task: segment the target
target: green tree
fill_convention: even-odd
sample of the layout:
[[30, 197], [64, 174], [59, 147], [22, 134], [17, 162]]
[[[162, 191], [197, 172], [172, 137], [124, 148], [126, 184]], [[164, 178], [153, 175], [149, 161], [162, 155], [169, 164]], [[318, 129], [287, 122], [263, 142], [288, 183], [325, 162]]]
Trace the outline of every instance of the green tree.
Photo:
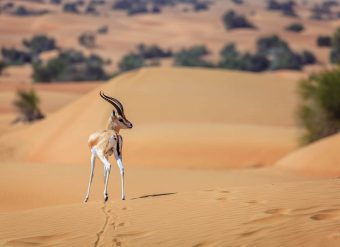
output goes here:
[[228, 30], [239, 28], [255, 28], [255, 26], [249, 21], [248, 21], [246, 17], [238, 14], [235, 11], [231, 10], [229, 11], [227, 11], [223, 16], [223, 20], [225, 28]]
[[17, 93], [17, 98], [14, 102], [14, 106], [17, 108], [21, 115], [15, 122], [20, 121], [27, 122], [31, 122], [44, 118], [44, 116], [41, 111], [39, 107], [39, 105], [40, 101], [38, 96], [35, 91], [32, 89], [28, 91], [19, 90]]
[[53, 38], [49, 38], [48, 36], [41, 34], [42, 35], [37, 35], [32, 38], [29, 40], [24, 39], [23, 41], [23, 45], [29, 49], [33, 54], [39, 54], [45, 51], [53, 50], [57, 48], [55, 40]]
[[128, 71], [132, 70], [137, 69], [144, 66], [145, 64], [144, 58], [141, 55], [133, 53], [128, 53], [130, 54], [125, 55], [118, 64], [119, 70], [122, 72]]
[[332, 39], [331, 46], [330, 59], [331, 63], [340, 63], [340, 28], [337, 28], [337, 29], [334, 34]]
[[340, 126], [340, 69], [339, 68], [323, 72], [309, 76], [309, 78], [300, 82], [299, 87], [299, 93], [302, 100], [299, 107], [298, 116], [299, 121], [305, 130], [302, 140], [303, 144], [309, 143], [339, 132]]
[[106, 80], [108, 77], [104, 69], [104, 62], [102, 58], [96, 55], [85, 56], [84, 54], [78, 51], [74, 50], [66, 50], [59, 53], [57, 57], [50, 59], [46, 64], [40, 63], [33, 63], [33, 77], [34, 81], [39, 82], [67, 81], [87, 81], [102, 80]]
[[209, 53], [208, 49], [203, 45], [197, 45], [186, 49], [182, 49], [182, 50], [175, 54], [175, 65], [179, 66], [198, 67], [213, 67], [214, 65], [210, 62], [207, 61], [202, 58]]
[[2, 61], [0, 61], [0, 76], [3, 70], [6, 66], [6, 63]]
[[301, 32], [305, 29], [304, 28], [303, 24], [299, 23], [293, 23], [289, 25], [286, 28], [287, 31], [297, 32]]

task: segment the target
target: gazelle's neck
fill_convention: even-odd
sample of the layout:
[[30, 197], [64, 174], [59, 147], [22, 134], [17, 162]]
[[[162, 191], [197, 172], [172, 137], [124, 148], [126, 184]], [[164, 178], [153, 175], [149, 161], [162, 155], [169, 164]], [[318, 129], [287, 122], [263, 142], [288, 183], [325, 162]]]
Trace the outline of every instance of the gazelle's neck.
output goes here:
[[121, 127], [118, 127], [116, 123], [112, 122], [111, 119], [109, 119], [106, 127], [106, 130], [115, 130], [113, 131], [117, 134], [119, 134], [120, 128]]

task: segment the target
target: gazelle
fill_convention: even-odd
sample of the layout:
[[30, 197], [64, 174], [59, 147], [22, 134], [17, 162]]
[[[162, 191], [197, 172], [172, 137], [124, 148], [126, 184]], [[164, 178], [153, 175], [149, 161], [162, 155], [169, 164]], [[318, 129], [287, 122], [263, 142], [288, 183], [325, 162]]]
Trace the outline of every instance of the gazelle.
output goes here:
[[115, 110], [113, 110], [109, 118], [106, 129], [100, 132], [96, 132], [90, 135], [88, 142], [89, 147], [91, 150], [91, 170], [89, 182], [86, 196], [84, 202], [87, 202], [89, 197], [91, 184], [92, 183], [96, 158], [100, 159], [104, 166], [104, 201], [108, 200], [107, 188], [109, 176], [111, 168], [111, 164], [109, 162], [108, 157], [114, 154], [117, 164], [120, 170], [121, 180], [122, 200], [125, 200], [124, 183], [124, 167], [122, 163], [122, 147], [123, 141], [122, 137], [119, 133], [120, 129], [131, 129], [133, 126], [131, 122], [126, 119], [123, 106], [117, 99], [110, 97], [106, 95], [100, 90], [100, 96], [105, 100], [114, 106]]

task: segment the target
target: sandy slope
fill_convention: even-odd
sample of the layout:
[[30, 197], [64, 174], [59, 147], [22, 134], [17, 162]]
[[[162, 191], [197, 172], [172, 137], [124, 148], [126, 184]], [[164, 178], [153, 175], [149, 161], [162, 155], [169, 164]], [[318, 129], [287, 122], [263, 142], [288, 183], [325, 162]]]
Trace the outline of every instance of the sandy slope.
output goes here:
[[100, 87], [42, 121], [0, 138], [0, 154], [2, 158], [46, 163], [67, 164], [88, 164], [87, 137], [93, 131], [103, 129], [112, 108], [113, 107], [99, 98], [98, 92], [101, 88], [108, 94], [119, 98], [125, 105], [127, 117], [134, 123], [135, 128], [130, 131], [122, 131], [125, 138], [124, 150], [126, 164], [163, 166], [174, 164], [192, 167], [231, 167], [269, 165], [296, 147], [297, 130], [294, 126], [294, 114], [296, 103], [295, 82], [269, 75], [213, 70], [169, 68], [150, 68], [125, 74]]
[[340, 175], [340, 157], [339, 153], [340, 139], [340, 135], [336, 134], [318, 141], [289, 154], [277, 162], [277, 166], [287, 169], [292, 170], [301, 174], [307, 175], [324, 176], [335, 177]]
[[186, 192], [155, 194], [148, 194], [124, 201], [110, 201], [105, 204], [98, 202], [92, 202], [86, 205], [82, 204], [65, 205], [11, 213], [4, 213], [0, 215], [0, 244], [4, 246], [144, 246], [306, 246], [338, 246], [340, 235], [340, 200], [338, 196], [339, 180], [320, 180], [316, 181], [263, 184], [243, 187], [214, 187]]

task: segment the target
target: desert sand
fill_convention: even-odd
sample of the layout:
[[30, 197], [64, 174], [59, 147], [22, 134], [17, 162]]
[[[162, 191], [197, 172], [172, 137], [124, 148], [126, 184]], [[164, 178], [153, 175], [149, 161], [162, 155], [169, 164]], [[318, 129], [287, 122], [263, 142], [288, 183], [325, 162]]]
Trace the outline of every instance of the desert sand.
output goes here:
[[[0, 168], [0, 245], [7, 246], [274, 246], [339, 246], [340, 236], [340, 199], [337, 195], [339, 184], [337, 179], [321, 178], [322, 172], [318, 172], [319, 177], [305, 177], [282, 165], [270, 166], [298, 147], [297, 140], [299, 130], [293, 121], [297, 102], [295, 81], [267, 74], [258, 74], [202, 69], [160, 68], [149, 68], [128, 73], [96, 88], [49, 115], [45, 120], [29, 125], [18, 126], [0, 137], [2, 162]], [[97, 161], [90, 201], [86, 204], [82, 203], [85, 195], [89, 173], [89, 152], [86, 142], [88, 134], [97, 129], [103, 129], [112, 107], [97, 96], [100, 89], [124, 102], [127, 117], [135, 124], [134, 129], [121, 131], [125, 139], [124, 150], [124, 161], [126, 169], [126, 201], [120, 201], [120, 181], [118, 169], [114, 162], [109, 184], [109, 201], [103, 204], [103, 166]]]
[[[281, 158], [297, 146], [298, 130], [294, 123], [294, 113], [296, 106], [296, 82], [266, 74], [262, 75], [229, 71], [173, 68], [150, 68], [125, 74], [94, 90], [38, 123], [1, 136], [0, 156], [5, 160], [27, 161], [40, 163], [75, 164], [87, 164], [89, 155], [87, 144], [89, 133], [103, 129], [113, 106], [98, 98], [98, 94], [101, 90], [120, 99], [125, 105], [127, 116], [136, 127], [132, 130], [124, 132], [125, 139], [124, 146], [126, 157], [125, 164], [166, 166], [195, 167], [213, 168], [261, 166], [271, 164]], [[18, 142], [22, 143], [17, 147]]]
[[[130, 17], [123, 13], [107, 11], [100, 17], [62, 13], [59, 7], [22, 0], [15, 1], [31, 8], [47, 8], [53, 12], [43, 16], [21, 18], [5, 14], [0, 16], [0, 47], [21, 47], [21, 40], [43, 32], [54, 37], [61, 48], [77, 48], [86, 53], [96, 53], [113, 61], [107, 71], [113, 71], [121, 57], [141, 43], [158, 45], [176, 50], [200, 43], [205, 44], [212, 51], [208, 58], [216, 62], [220, 49], [228, 42], [236, 42], [241, 51], [253, 51], [258, 37], [277, 33], [297, 51], [308, 49], [314, 52], [319, 61], [318, 65], [305, 67], [302, 72], [278, 71], [258, 74], [214, 69], [190, 68], [169, 68], [170, 62], [166, 60], [161, 68], [146, 68], [121, 75], [107, 82], [32, 84], [30, 65], [6, 68], [0, 78], [0, 246], [18, 247], [39, 246], [183, 246], [201, 247], [224, 246], [232, 247], [321, 246], [340, 247], [340, 180], [336, 178], [340, 173], [338, 152], [339, 134], [301, 148], [298, 142], [301, 131], [296, 122], [296, 111], [299, 101], [296, 90], [298, 80], [311, 72], [327, 66], [329, 49], [317, 47], [315, 40], [318, 35], [330, 35], [339, 24], [339, 20], [317, 21], [308, 19], [310, 5], [301, 6], [297, 11], [302, 18], [297, 20], [307, 28], [300, 34], [288, 32], [284, 28], [298, 19], [284, 17], [279, 13], [265, 11], [264, 1], [248, 1], [242, 6], [237, 6], [228, 1], [216, 1], [209, 11], [199, 13], [183, 12], [182, 7], [165, 9], [161, 15], [142, 15]], [[109, 185], [109, 201], [103, 203], [103, 166], [97, 160], [89, 203], [83, 203], [90, 172], [90, 153], [87, 146], [87, 139], [90, 133], [104, 128], [113, 107], [98, 97], [100, 90], [119, 99], [124, 105], [127, 117], [134, 125], [133, 129], [120, 131], [124, 138], [123, 158], [126, 174], [126, 201], [120, 201], [120, 180], [119, 171], [113, 159]], [[17, 114], [12, 104], [17, 89], [35, 88], [41, 98], [41, 107], [47, 118], [33, 124], [10, 125]], [[225, 31], [221, 20], [223, 13], [230, 8], [244, 14], [257, 25], [258, 29]], [[110, 31], [105, 35], [97, 35], [96, 48], [88, 50], [78, 44], [78, 36], [85, 32], [94, 32], [103, 25], [108, 25]], [[43, 54], [44, 60], [52, 54]]]
[[297, 150], [286, 156], [282, 159], [278, 161], [276, 165], [285, 169], [293, 170], [294, 172], [302, 175], [323, 176], [335, 177], [340, 175], [340, 168], [339, 164], [340, 160], [339, 149], [339, 144], [340, 138], [339, 133], [326, 138], [322, 139], [303, 148]]

